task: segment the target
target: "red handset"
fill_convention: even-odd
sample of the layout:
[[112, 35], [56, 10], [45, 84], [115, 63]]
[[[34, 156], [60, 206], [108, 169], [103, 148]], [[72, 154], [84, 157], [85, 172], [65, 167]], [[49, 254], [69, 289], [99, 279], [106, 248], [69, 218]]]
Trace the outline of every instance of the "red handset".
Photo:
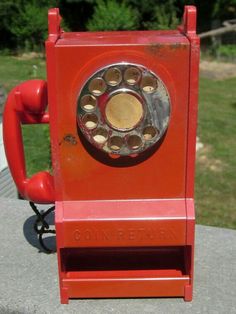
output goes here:
[[35, 174], [30, 178], [27, 178], [25, 163], [23, 143], [22, 137], [21, 124], [30, 124], [49, 123], [49, 115], [45, 112], [47, 105], [47, 83], [42, 80], [31, 80], [22, 83], [16, 87], [9, 93], [6, 104], [3, 117], [3, 137], [6, 155], [11, 173], [20, 194], [24, 198], [37, 203], [52, 203], [55, 201], [54, 190], [54, 184], [52, 175], [46, 171], [39, 172]]

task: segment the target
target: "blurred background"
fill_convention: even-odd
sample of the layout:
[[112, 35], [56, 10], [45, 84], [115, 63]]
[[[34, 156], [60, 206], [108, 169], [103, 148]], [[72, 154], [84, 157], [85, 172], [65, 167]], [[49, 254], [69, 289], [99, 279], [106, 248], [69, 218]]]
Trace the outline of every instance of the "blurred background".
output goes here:
[[[198, 10], [198, 32], [201, 38], [200, 91], [197, 147], [196, 196], [197, 223], [236, 229], [236, 82], [236, 0], [196, 1], [168, 0], [128, 0], [124, 1], [106, 0], [44, 0], [40, 1], [32, 0], [0, 0], [0, 197], [15, 198], [19, 196], [11, 179], [4, 154], [1, 125], [2, 121], [2, 113], [7, 92], [13, 87], [23, 81], [34, 78], [46, 78], [44, 44], [47, 34], [47, 10], [51, 7], [59, 7], [63, 20], [63, 28], [67, 31], [125, 30], [172, 29], [180, 24], [185, 4], [195, 4]], [[28, 174], [31, 175], [39, 170], [50, 169], [50, 151], [48, 127], [44, 125], [23, 126], [23, 131]]]

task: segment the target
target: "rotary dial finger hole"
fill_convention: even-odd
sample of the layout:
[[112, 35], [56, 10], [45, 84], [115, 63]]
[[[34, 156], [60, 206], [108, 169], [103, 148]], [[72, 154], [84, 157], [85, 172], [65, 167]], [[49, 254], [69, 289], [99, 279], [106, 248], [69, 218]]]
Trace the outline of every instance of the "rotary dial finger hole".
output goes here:
[[108, 69], [105, 74], [104, 77], [108, 85], [113, 86], [117, 86], [122, 80], [122, 75], [121, 71], [117, 68], [115, 67], [111, 67], [113, 68]]
[[127, 84], [130, 85], [134, 85], [138, 83], [141, 77], [141, 73], [139, 69], [136, 67], [128, 67], [125, 71], [124, 75], [124, 79]]
[[82, 121], [86, 128], [90, 130], [91, 130], [97, 127], [98, 123], [98, 117], [94, 114], [85, 114], [87, 115], [83, 116]]
[[98, 144], [103, 144], [107, 141], [108, 137], [108, 131], [106, 129], [102, 128], [100, 128], [96, 129], [93, 133], [93, 140]]
[[142, 145], [142, 140], [140, 136], [136, 135], [132, 135], [128, 137], [127, 142], [128, 145], [131, 150], [135, 150], [139, 149]]
[[148, 126], [144, 128], [143, 133], [143, 137], [145, 141], [149, 141], [153, 139], [159, 132], [155, 127], [151, 126]]
[[141, 82], [141, 86], [142, 90], [146, 93], [151, 93], [155, 92], [155, 91], [157, 88], [157, 82], [156, 78], [155, 78], [151, 76], [145, 76], [147, 77], [143, 77]]
[[110, 146], [111, 150], [116, 151], [120, 150], [122, 147], [124, 143], [124, 141], [122, 137], [118, 136], [112, 136], [110, 139], [109, 144], [109, 148]]
[[94, 96], [98, 96], [102, 95], [105, 91], [107, 87], [105, 82], [101, 77], [97, 77], [92, 80], [91, 81], [89, 84], [89, 90]]
[[89, 112], [94, 110], [96, 106], [97, 102], [96, 98], [94, 96], [90, 95], [84, 95], [81, 100], [81, 105], [82, 109]]

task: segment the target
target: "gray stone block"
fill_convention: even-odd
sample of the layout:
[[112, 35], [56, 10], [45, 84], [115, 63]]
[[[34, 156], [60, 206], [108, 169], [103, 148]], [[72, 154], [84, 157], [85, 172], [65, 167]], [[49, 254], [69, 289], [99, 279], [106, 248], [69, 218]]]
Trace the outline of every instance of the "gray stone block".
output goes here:
[[198, 225], [196, 229], [196, 246], [195, 269], [194, 298], [192, 302], [186, 303], [180, 298], [105, 299], [79, 300], [70, 300], [69, 305], [60, 305], [56, 254], [50, 255], [40, 252], [35, 234], [33, 230], [33, 214], [26, 201], [0, 199], [0, 239], [1, 243], [0, 258], [0, 313], [20, 313], [25, 314], [40, 313], [74, 313], [85, 314], [123, 313], [135, 314], [148, 313], [202, 313], [225, 313], [230, 314], [236, 313], [236, 231]]

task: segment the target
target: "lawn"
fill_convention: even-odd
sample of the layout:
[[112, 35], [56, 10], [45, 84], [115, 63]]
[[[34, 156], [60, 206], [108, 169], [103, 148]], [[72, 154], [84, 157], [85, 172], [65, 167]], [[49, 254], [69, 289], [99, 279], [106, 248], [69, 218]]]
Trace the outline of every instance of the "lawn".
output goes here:
[[[3, 56], [0, 55], [0, 85], [4, 86], [7, 91], [16, 85], [25, 80], [38, 78], [43, 79], [46, 77], [45, 60], [42, 58], [38, 58], [30, 59], [21, 57]], [[27, 171], [29, 175], [43, 169], [48, 169], [50, 166], [50, 155], [49, 148], [48, 129], [48, 125], [28, 125], [22, 127], [23, 131], [24, 143], [27, 167]]]
[[215, 81], [207, 79], [201, 79], [200, 84], [199, 118], [198, 129], [198, 133], [200, 140], [205, 146], [199, 151], [197, 160], [196, 189], [197, 218], [199, 223], [204, 224], [232, 228], [236, 228], [236, 139], [235, 135], [236, 129], [236, 78], [219, 81]]
[[[198, 135], [200, 140], [203, 144], [203, 148], [198, 151], [197, 158], [196, 187], [196, 200], [197, 222], [203, 224], [232, 228], [236, 229], [236, 143], [235, 137], [236, 125], [236, 78], [219, 81], [214, 81], [209, 79], [201, 78], [200, 85], [199, 120]], [[35, 78], [45, 78], [45, 61], [39, 58], [27, 60], [23, 58], [16, 58], [8, 56], [0, 56], [0, 84], [4, 86], [8, 91], [14, 86], [23, 80]], [[47, 126], [36, 125], [32, 126], [24, 126], [23, 130], [28, 173], [31, 174], [39, 170], [46, 169], [50, 167], [48, 132]]]

